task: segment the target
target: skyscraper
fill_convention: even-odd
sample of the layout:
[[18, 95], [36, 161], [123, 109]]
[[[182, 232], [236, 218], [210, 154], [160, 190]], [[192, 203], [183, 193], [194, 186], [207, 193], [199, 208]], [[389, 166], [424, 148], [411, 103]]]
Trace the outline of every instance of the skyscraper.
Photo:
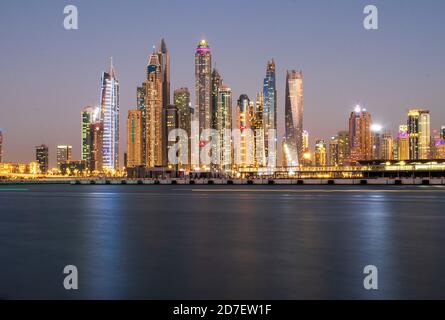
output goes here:
[[445, 126], [441, 126], [440, 134], [440, 138], [443, 140], [445, 140]]
[[254, 130], [255, 148], [255, 166], [262, 167], [266, 166], [265, 146], [264, 123], [264, 119], [263, 114], [264, 110], [263, 95], [263, 91], [257, 93], [256, 99], [255, 103], [254, 116], [252, 120], [252, 129]]
[[91, 125], [96, 122], [100, 121], [100, 108], [98, 107], [86, 106], [81, 112], [81, 160], [86, 162], [87, 166], [91, 170], [92, 165], [91, 160], [92, 152], [92, 148]]
[[66, 163], [72, 160], [72, 146], [63, 145], [59, 145], [58, 147], [57, 145], [57, 155], [56, 160], [57, 158], [57, 165], [58, 169], [60, 169], [62, 164]]
[[399, 127], [398, 142], [398, 160], [404, 161], [410, 159], [410, 150], [409, 143], [410, 139], [408, 129], [408, 125], [400, 125]]
[[103, 167], [107, 170], [117, 170], [119, 167], [119, 83], [115, 76], [115, 72], [112, 60], [111, 60], [109, 73], [105, 72], [102, 74], [101, 85], [101, 120], [103, 124]]
[[285, 116], [285, 135], [290, 154], [292, 158], [293, 165], [297, 165], [302, 162], [304, 153], [303, 142], [303, 113], [304, 109], [303, 90], [303, 75], [301, 71], [292, 70], [287, 72], [286, 79], [286, 93]]
[[222, 79], [217, 69], [213, 69], [212, 74], [212, 86], [211, 107], [211, 127], [216, 129], [217, 125], [217, 118], [218, 100], [219, 90], [222, 84]]
[[195, 108], [199, 111], [199, 128], [200, 134], [205, 129], [211, 129], [212, 119], [212, 103], [211, 98], [212, 84], [211, 57], [212, 59], [211, 50], [207, 41], [203, 39], [199, 43], [196, 49], [195, 58], [195, 92], [196, 104]]
[[231, 170], [232, 157], [231, 136], [230, 131], [232, 128], [232, 92], [230, 88], [225, 85], [221, 85], [219, 92], [218, 101], [217, 120], [217, 129], [220, 140], [219, 154], [220, 160], [220, 168], [223, 170]]
[[384, 160], [393, 160], [395, 159], [394, 150], [394, 140], [392, 136], [390, 131], [386, 130], [383, 134], [381, 141], [381, 158]]
[[142, 156], [142, 110], [129, 110], [127, 120], [127, 162], [126, 166], [131, 168], [132, 167], [143, 165]]
[[409, 140], [410, 160], [429, 159], [430, 155], [431, 130], [430, 129], [430, 115], [428, 110], [417, 109], [413, 109], [408, 112], [408, 123], [407, 121], [408, 128]]
[[[268, 61], [266, 71], [266, 77], [264, 78], [263, 89], [263, 123], [265, 134], [265, 152], [266, 156], [276, 160], [277, 145], [276, 141], [276, 137], [269, 137], [269, 129], [277, 129], [277, 100], [276, 77], [276, 67], [273, 59], [270, 61]], [[269, 140], [273, 141], [274, 145], [273, 146], [269, 145]], [[269, 166], [275, 166], [277, 163], [269, 163]]]
[[1, 130], [0, 131], [0, 163], [2, 162], [3, 152], [3, 134]]
[[339, 166], [343, 166], [347, 164], [350, 156], [350, 145], [349, 132], [347, 131], [340, 131], [337, 133], [338, 145], [338, 162]]
[[90, 129], [90, 139], [91, 147], [90, 145], [91, 154], [91, 158], [89, 167], [90, 171], [94, 171], [101, 172], [103, 171], [103, 142], [104, 126], [102, 122], [96, 122], [91, 124]]
[[188, 88], [181, 88], [174, 91], [174, 104], [177, 108], [178, 116], [178, 127], [183, 130], [187, 133], [188, 141], [188, 158], [187, 164], [182, 164], [181, 167], [185, 169], [190, 168], [191, 156], [191, 125], [193, 108], [191, 108], [190, 103], [190, 93]]
[[339, 166], [339, 141], [338, 136], [333, 136], [330, 141], [329, 144], [329, 165], [334, 166]]
[[327, 166], [327, 145], [325, 141], [323, 140], [318, 140], [316, 141], [315, 152], [315, 165], [319, 167], [326, 166]]
[[40, 173], [46, 174], [48, 172], [49, 166], [49, 150], [47, 146], [43, 144], [39, 146], [36, 146], [36, 161], [38, 162], [39, 166]]
[[371, 129], [372, 121], [371, 116], [366, 110], [361, 108], [360, 106], [356, 106], [355, 110], [350, 114], [349, 123], [350, 158], [351, 162], [356, 162], [362, 160], [371, 160], [373, 155], [372, 136]]
[[165, 129], [166, 135], [166, 150], [167, 158], [166, 160], [168, 165], [169, 165], [173, 164], [169, 161], [168, 156], [168, 152], [172, 146], [177, 142], [172, 142], [168, 141], [168, 136], [172, 130], [178, 129], [179, 125], [178, 108], [174, 105], [168, 105], [168, 106], [164, 108]]
[[242, 94], [239, 98], [237, 105], [236, 114], [236, 128], [240, 130], [240, 146], [240, 158], [238, 163], [235, 164], [239, 165], [249, 165], [253, 164], [254, 152], [253, 137], [251, 129], [251, 112], [250, 108], [251, 106], [249, 97], [245, 94]]
[[147, 67], [147, 77], [145, 81], [145, 92], [144, 113], [145, 117], [144, 121], [145, 129], [145, 135], [144, 139], [145, 147], [145, 156], [146, 166], [151, 168], [164, 165], [164, 158], [165, 154], [164, 147], [165, 145], [163, 139], [165, 132], [163, 126], [163, 71], [159, 59], [159, 55], [154, 52], [150, 57], [149, 63]]
[[170, 91], [170, 55], [164, 39], [161, 39], [158, 49], [159, 62], [161, 66], [162, 74], [162, 93], [163, 107], [170, 105], [170, 98], [171, 100]]

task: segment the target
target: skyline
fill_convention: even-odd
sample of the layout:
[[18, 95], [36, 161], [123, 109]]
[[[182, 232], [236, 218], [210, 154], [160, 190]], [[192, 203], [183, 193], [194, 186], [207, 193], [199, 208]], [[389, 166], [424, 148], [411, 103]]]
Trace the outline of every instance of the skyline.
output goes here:
[[[247, 94], [252, 101], [261, 87], [267, 60], [274, 58], [277, 65], [278, 115], [279, 137], [284, 135], [284, 100], [286, 70], [302, 70], [304, 74], [305, 107], [304, 128], [310, 132], [311, 148], [318, 139], [327, 139], [338, 131], [347, 129], [347, 116], [359, 101], [373, 114], [373, 119], [395, 134], [399, 125], [406, 123], [407, 109], [416, 108], [430, 109], [433, 118], [432, 129], [439, 129], [445, 119], [443, 85], [444, 65], [439, 57], [445, 54], [444, 46], [426, 36], [442, 34], [434, 26], [440, 22], [439, 13], [444, 4], [431, 3], [415, 4], [411, 1], [399, 7], [376, 1], [381, 13], [381, 29], [374, 32], [365, 31], [361, 26], [363, 5], [359, 3], [337, 4], [346, 10], [348, 18], [334, 23], [328, 21], [334, 32], [354, 24], [353, 30], [348, 29], [343, 37], [336, 35], [328, 41], [322, 21], [309, 22], [305, 16], [300, 23], [310, 28], [319, 22], [320, 26], [311, 39], [298, 37], [299, 33], [295, 29], [295, 39], [301, 40], [301, 49], [294, 54], [282, 53], [293, 49], [294, 44], [290, 40], [282, 46], [276, 46], [277, 39], [271, 38], [264, 50], [248, 50], [255, 47], [251, 38], [243, 38], [244, 33], [258, 27], [258, 23], [240, 30], [240, 36], [232, 40], [232, 44], [244, 39], [245, 51], [236, 45], [226, 46], [227, 30], [204, 32], [212, 50], [213, 60], [225, 81], [232, 88], [234, 102], [242, 94]], [[119, 38], [118, 44], [122, 43], [123, 51], [132, 43], [131, 55], [114, 48], [85, 51], [75, 46], [87, 42], [95, 6], [82, 1], [77, 1], [80, 17], [80, 30], [66, 32], [61, 26], [63, 5], [49, 1], [36, 10], [47, 10], [55, 14], [50, 22], [32, 21], [32, 25], [45, 25], [28, 32], [42, 41], [42, 35], [35, 34], [51, 24], [51, 32], [40, 45], [58, 49], [54, 53], [42, 52], [32, 38], [12, 36], [20, 33], [20, 28], [8, 28], [12, 34], [5, 38], [5, 22], [13, 24], [12, 14], [2, 18], [1, 48], [4, 56], [0, 63], [4, 75], [0, 81], [0, 128], [4, 136], [4, 161], [28, 161], [34, 159], [34, 147], [43, 143], [50, 147], [51, 164], [55, 162], [55, 147], [60, 144], [73, 146], [73, 159], [80, 159], [80, 111], [85, 105], [99, 105], [98, 85], [101, 72], [106, 70], [108, 57], [113, 56], [121, 89], [120, 113], [121, 159], [125, 143], [125, 116], [128, 110], [136, 107], [135, 89], [143, 76], [143, 69], [151, 52], [151, 45], [156, 44], [162, 35], [168, 43], [171, 56], [172, 91], [181, 87], [188, 87], [191, 93], [191, 101], [195, 101], [194, 94], [193, 54], [201, 32], [184, 32], [182, 40], [161, 22], [148, 39], [134, 40], [150, 28], [150, 22], [144, 22], [145, 29], [130, 24], [128, 32], [134, 35], [134, 39]], [[349, 44], [344, 51], [336, 52], [339, 46], [333, 46], [331, 59], [322, 59], [326, 53], [311, 49], [332, 45], [338, 38]], [[300, 8], [313, 13], [320, 6], [321, 0], [311, 6], [305, 1], [285, 2], [277, 10], [284, 14], [286, 8], [301, 4]], [[416, 23], [411, 27], [420, 29], [415, 34], [408, 25], [405, 32], [401, 32], [415, 7], [419, 17], [429, 18], [422, 24]], [[30, 44], [31, 59], [24, 61], [28, 54], [22, 51], [13, 55], [14, 47], [19, 48], [22, 40]], [[1, 4], [2, 15], [11, 10], [17, 14], [23, 3], [8, 5]], [[271, 33], [279, 38], [286, 33], [285, 22], [280, 22]], [[53, 59], [61, 53], [64, 46], [74, 50], [61, 60]], [[421, 37], [416, 48], [411, 47], [408, 35]], [[28, 107], [30, 94], [34, 99], [33, 106], [27, 109], [27, 117], [23, 119], [23, 109]], [[96, 37], [95, 46], [104, 46], [108, 40]], [[322, 111], [330, 121], [320, 124], [318, 117]], [[182, 4], [176, 4], [171, 9], [173, 16], [180, 10]], [[197, 1], [192, 1], [186, 12], [192, 14]], [[35, 82], [22, 75], [36, 73]], [[398, 37], [387, 42], [398, 28]], [[28, 63], [32, 64], [27, 73], [22, 70]], [[116, 28], [125, 27], [125, 23], [119, 23]], [[370, 51], [376, 55], [369, 61]], [[395, 51], [404, 51], [396, 58]], [[404, 46], [409, 47], [410, 51], [401, 50]], [[389, 16], [402, 19], [388, 20]], [[199, 28], [212, 30], [212, 26]], [[164, 6], [158, 2], [154, 6]], [[123, 4], [115, 3], [117, 8]], [[62, 36], [54, 41], [56, 35]], [[59, 72], [65, 76], [60, 79]], [[128, 58], [135, 55], [138, 59]], [[44, 120], [48, 125], [41, 125]]]

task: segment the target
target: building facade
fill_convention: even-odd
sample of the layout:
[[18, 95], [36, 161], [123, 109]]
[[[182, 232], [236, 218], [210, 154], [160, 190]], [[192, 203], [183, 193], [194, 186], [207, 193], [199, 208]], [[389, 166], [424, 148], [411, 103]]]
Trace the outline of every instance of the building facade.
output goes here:
[[292, 70], [287, 72], [286, 79], [286, 92], [285, 115], [285, 135], [290, 154], [291, 159], [289, 159], [293, 167], [296, 166], [303, 161], [304, 148], [303, 145], [303, 114], [304, 110], [303, 87], [303, 75], [301, 71]]
[[127, 160], [126, 167], [134, 167], [138, 166], [143, 165], [142, 152], [142, 110], [129, 110], [127, 120]]
[[103, 124], [103, 141], [102, 145], [103, 149], [102, 151], [103, 155], [103, 166], [105, 170], [119, 170], [119, 81], [116, 79], [115, 70], [112, 62], [111, 61], [109, 73], [105, 72], [102, 74], [101, 85], [101, 120]]

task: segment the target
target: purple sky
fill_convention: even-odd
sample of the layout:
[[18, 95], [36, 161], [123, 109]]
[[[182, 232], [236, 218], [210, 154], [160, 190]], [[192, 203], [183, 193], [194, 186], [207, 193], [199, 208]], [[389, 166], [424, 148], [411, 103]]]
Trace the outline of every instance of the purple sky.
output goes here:
[[[80, 109], [86, 105], [98, 103], [100, 76], [112, 55], [121, 87], [121, 154], [125, 148], [125, 123], [127, 110], [134, 107], [136, 86], [143, 80], [145, 66], [153, 45], [163, 36], [171, 52], [172, 74], [172, 89], [186, 85], [193, 93], [194, 73], [194, 49], [202, 34], [208, 39], [213, 51], [213, 59], [225, 81], [233, 90], [235, 103], [240, 94], [247, 93], [252, 99], [261, 87], [267, 60], [274, 57], [277, 64], [280, 128], [283, 133], [285, 69], [302, 69], [304, 73], [305, 105], [304, 126], [310, 133], [312, 142], [317, 138], [328, 138], [339, 130], [346, 129], [348, 115], [358, 101], [363, 103], [376, 121], [394, 131], [399, 123], [406, 122], [406, 109], [415, 106], [431, 109], [434, 129], [445, 123], [445, 26], [443, 20], [445, 2], [437, 0], [393, 0], [389, 1], [331, 0], [280, 0], [274, 1], [232, 0], [220, 1], [182, 0], [72, 1], [46, 0], [38, 1], [11, 0], [0, 2], [0, 129], [4, 132], [6, 161], [29, 161], [34, 159], [34, 145], [44, 143], [50, 146], [51, 165], [55, 162], [56, 144], [73, 144], [74, 159], [80, 159]], [[380, 12], [380, 30], [367, 32], [362, 26], [364, 6], [368, 4], [376, 4]], [[68, 4], [76, 4], [79, 10], [79, 31], [66, 31], [63, 27], [63, 7]]]

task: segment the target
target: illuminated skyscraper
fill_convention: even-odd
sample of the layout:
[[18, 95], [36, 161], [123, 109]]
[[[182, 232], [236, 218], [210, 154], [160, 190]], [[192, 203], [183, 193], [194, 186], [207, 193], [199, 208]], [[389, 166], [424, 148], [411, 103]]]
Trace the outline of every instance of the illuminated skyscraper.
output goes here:
[[220, 168], [223, 170], [231, 170], [232, 156], [231, 132], [232, 126], [232, 92], [230, 88], [225, 85], [221, 85], [219, 92], [218, 101], [217, 120], [217, 129], [220, 140], [219, 142], [220, 144], [219, 152], [220, 158]]
[[348, 160], [350, 156], [350, 145], [349, 132], [347, 131], [339, 131], [337, 135], [338, 143], [338, 162], [339, 166], [343, 166], [347, 164], [348, 164]]
[[81, 112], [81, 160], [87, 162], [87, 167], [91, 169], [92, 165], [91, 161], [92, 151], [92, 147], [91, 126], [92, 124], [100, 121], [100, 108], [96, 107], [86, 106]]
[[90, 129], [91, 147], [90, 146], [91, 152], [91, 161], [89, 167], [91, 171], [103, 172], [103, 139], [104, 127], [102, 122], [91, 123]]
[[287, 72], [286, 79], [286, 93], [285, 116], [285, 132], [287, 144], [291, 155], [292, 165], [298, 165], [303, 159], [304, 150], [303, 143], [303, 113], [304, 109], [303, 90], [303, 75], [301, 71], [292, 70]]
[[383, 134], [381, 141], [381, 159], [386, 160], [393, 160], [395, 159], [394, 150], [394, 140], [392, 136], [390, 131], [386, 130]]
[[254, 142], [253, 135], [251, 129], [252, 125], [251, 121], [251, 117], [252, 113], [250, 109], [251, 105], [249, 97], [245, 94], [242, 94], [239, 98], [236, 111], [236, 128], [240, 130], [240, 157], [239, 161], [236, 165], [252, 165], [254, 161]]
[[256, 98], [254, 110], [254, 116], [252, 120], [252, 129], [254, 130], [254, 134], [255, 146], [254, 145], [255, 153], [255, 159], [254, 164], [258, 167], [262, 167], [266, 166], [265, 145], [264, 127], [263, 106], [264, 106], [263, 101], [263, 92], [258, 92]]
[[338, 136], [333, 136], [330, 141], [329, 144], [329, 165], [334, 166], [339, 166], [339, 141]]
[[[277, 145], [276, 141], [276, 137], [269, 137], [269, 129], [273, 129], [277, 130], [277, 100], [276, 77], [276, 67], [273, 59], [267, 63], [266, 76], [264, 79], [263, 88], [263, 123], [265, 134], [265, 151], [266, 157], [275, 158], [276, 160]], [[269, 146], [269, 140], [273, 141], [274, 146]], [[277, 163], [269, 163], [269, 166], [275, 166]], [[272, 150], [274, 154], [270, 154]]]
[[159, 62], [161, 66], [162, 74], [162, 79], [163, 107], [170, 105], [170, 98], [171, 100], [170, 91], [170, 55], [164, 39], [161, 39], [160, 43], [158, 47], [157, 53], [159, 57]]
[[37, 161], [39, 165], [39, 169], [41, 173], [47, 173], [49, 168], [49, 150], [47, 146], [43, 144], [41, 145], [36, 147], [36, 161]]
[[323, 140], [317, 140], [315, 148], [315, 165], [320, 167], [323, 166], [327, 166], [327, 145], [325, 141]]
[[187, 165], [183, 168], [191, 168], [189, 167], [191, 160], [191, 125], [193, 108], [191, 108], [190, 104], [190, 93], [188, 88], [181, 88], [174, 91], [174, 104], [178, 110], [178, 127], [186, 131], [188, 139], [188, 158]]
[[166, 151], [167, 156], [166, 160], [169, 167], [172, 163], [168, 160], [168, 152], [173, 145], [176, 144], [176, 141], [172, 142], [168, 141], [168, 137], [169, 133], [173, 130], [178, 129], [179, 125], [178, 112], [178, 108], [174, 105], [168, 105], [168, 106], [164, 108], [164, 117], [165, 121], [166, 143]]
[[56, 160], [57, 158], [57, 163], [58, 169], [60, 169], [62, 164], [69, 162], [72, 160], [72, 146], [60, 145], [58, 146], [57, 147], [57, 155]]
[[441, 126], [440, 134], [440, 138], [443, 140], [445, 140], [445, 126]]
[[213, 69], [212, 74], [212, 86], [211, 107], [211, 127], [216, 129], [217, 125], [217, 118], [218, 100], [219, 90], [222, 84], [222, 79], [219, 73], [216, 69]]
[[199, 128], [200, 134], [205, 129], [210, 129], [212, 126], [212, 85], [211, 50], [207, 41], [203, 39], [198, 44], [195, 55], [195, 92], [196, 104], [195, 108], [199, 111]]
[[430, 119], [430, 115], [428, 110], [417, 109], [413, 109], [408, 112], [408, 130], [409, 138], [410, 160], [426, 159], [430, 159], [430, 146], [431, 138]]
[[145, 145], [145, 166], [152, 168], [158, 166], [162, 166], [165, 164], [164, 159], [165, 153], [164, 149], [166, 141], [163, 141], [165, 137], [165, 133], [163, 121], [163, 73], [159, 59], [159, 55], [154, 52], [150, 57], [149, 63], [147, 67], [147, 78], [144, 84], [145, 89], [144, 114], [145, 135], [143, 140]]
[[143, 165], [142, 152], [142, 110], [129, 110], [127, 120], [127, 167], [133, 167]]
[[350, 114], [349, 123], [350, 158], [352, 162], [363, 160], [371, 160], [373, 155], [372, 136], [371, 129], [372, 121], [371, 116], [366, 110], [361, 108], [360, 106], [356, 106], [355, 110]]
[[0, 163], [2, 162], [3, 152], [3, 134], [1, 130], [0, 131]]
[[115, 70], [112, 61], [111, 61], [109, 73], [105, 72], [102, 74], [101, 85], [101, 120], [103, 124], [103, 165], [105, 170], [117, 170], [119, 167], [119, 83], [115, 76]]
[[382, 126], [380, 125], [374, 124], [371, 126], [372, 142], [372, 159], [375, 160], [379, 160], [383, 159], [382, 152]]
[[410, 159], [410, 150], [409, 143], [410, 139], [408, 129], [408, 125], [400, 125], [399, 129], [398, 140], [398, 160], [404, 161]]

